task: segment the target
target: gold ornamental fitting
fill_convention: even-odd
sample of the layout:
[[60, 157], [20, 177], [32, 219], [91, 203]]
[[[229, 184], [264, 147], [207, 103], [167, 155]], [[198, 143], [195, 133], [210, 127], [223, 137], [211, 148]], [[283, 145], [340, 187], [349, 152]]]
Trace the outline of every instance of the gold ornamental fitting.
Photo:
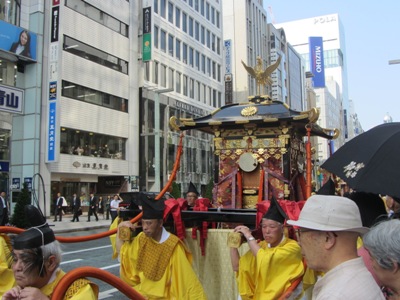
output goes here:
[[239, 232], [231, 232], [228, 234], [227, 245], [228, 247], [233, 248], [239, 248], [241, 244], [242, 236]]
[[125, 241], [131, 241], [133, 237], [133, 231], [128, 227], [123, 226], [118, 229], [118, 236], [120, 240]]
[[250, 106], [243, 108], [241, 112], [241, 115], [247, 117], [252, 116], [256, 114], [258, 110], [257, 107], [253, 106]]

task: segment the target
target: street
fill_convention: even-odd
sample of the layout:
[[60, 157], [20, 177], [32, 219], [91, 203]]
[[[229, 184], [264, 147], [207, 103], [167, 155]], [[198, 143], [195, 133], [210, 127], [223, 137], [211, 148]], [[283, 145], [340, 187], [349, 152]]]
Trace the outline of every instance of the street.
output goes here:
[[[63, 253], [62, 257], [61, 268], [66, 272], [78, 267], [87, 266], [91, 266], [105, 270], [119, 277], [119, 263], [117, 259], [112, 260], [112, 248], [108, 237], [101, 239], [79, 243], [63, 243], [61, 246]], [[118, 300], [127, 299], [127, 297], [112, 286], [108, 285], [108, 284], [94, 278], [87, 278], [99, 285], [99, 299], [107, 299], [111, 298]], [[58, 234], [61, 236], [79, 236], [93, 234], [101, 232], [104, 230], [99, 229], [95, 230], [74, 232], [72, 233]]]

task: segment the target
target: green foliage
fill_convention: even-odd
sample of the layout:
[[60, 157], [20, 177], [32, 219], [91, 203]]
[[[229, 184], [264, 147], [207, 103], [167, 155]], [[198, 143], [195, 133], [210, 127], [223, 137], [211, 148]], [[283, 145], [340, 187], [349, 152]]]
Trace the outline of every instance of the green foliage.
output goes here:
[[180, 198], [182, 197], [181, 190], [181, 184], [178, 184], [175, 182], [172, 183], [172, 189], [171, 194], [176, 200], [176, 198]]
[[19, 228], [23, 228], [24, 229], [29, 227], [29, 223], [28, 220], [29, 216], [26, 216], [24, 211], [25, 205], [27, 205], [31, 204], [31, 197], [29, 191], [27, 187], [27, 183], [24, 183], [21, 191], [19, 195], [18, 196], [17, 202], [14, 209], [14, 212], [11, 219], [11, 224]]
[[213, 194], [214, 182], [212, 177], [211, 176], [209, 183], [207, 184], [204, 197], [209, 199], [212, 203], [214, 203]]

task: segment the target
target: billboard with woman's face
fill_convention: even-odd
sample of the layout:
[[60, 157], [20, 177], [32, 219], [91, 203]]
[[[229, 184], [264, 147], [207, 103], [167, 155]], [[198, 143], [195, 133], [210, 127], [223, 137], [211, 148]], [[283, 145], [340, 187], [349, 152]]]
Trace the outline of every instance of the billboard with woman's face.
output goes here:
[[25, 29], [0, 20], [0, 50], [11, 52], [17, 55], [21, 60], [30, 61], [36, 61], [36, 55], [37, 36], [36, 34]]

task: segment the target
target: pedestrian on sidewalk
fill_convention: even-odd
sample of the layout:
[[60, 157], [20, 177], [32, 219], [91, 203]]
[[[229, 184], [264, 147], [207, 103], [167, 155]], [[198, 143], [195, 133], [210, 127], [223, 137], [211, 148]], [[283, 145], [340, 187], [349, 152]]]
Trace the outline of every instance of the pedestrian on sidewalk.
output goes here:
[[105, 202], [102, 196], [99, 196], [98, 205], [98, 213], [103, 215], [103, 219], [105, 219], [104, 212], [104, 202]]
[[106, 200], [105, 202], [106, 216], [106, 220], [109, 220], [110, 216], [110, 207], [111, 199], [111, 195], [108, 195]]
[[115, 194], [113, 199], [110, 204], [110, 208], [111, 218], [112, 218], [111, 223], [113, 223], [115, 219], [118, 215], [119, 205], [119, 203], [123, 201], [119, 194]]
[[71, 222], [75, 222], [75, 219], [78, 223], [79, 221], [79, 214], [81, 207], [81, 202], [79, 198], [78, 198], [76, 193], [74, 193], [72, 199], [71, 204], [72, 202], [73, 219], [72, 218]]
[[90, 192], [89, 205], [88, 220], [86, 221], [90, 222], [90, 216], [93, 214], [95, 217], [97, 222], [98, 220], [98, 218], [96, 210], [97, 210], [97, 200], [94, 196], [93, 191], [91, 194]]
[[59, 218], [60, 223], [62, 220], [62, 206], [64, 201], [64, 197], [62, 197], [60, 192], [58, 192], [55, 204], [54, 221], [55, 223], [57, 220], [57, 216], [58, 214]]

